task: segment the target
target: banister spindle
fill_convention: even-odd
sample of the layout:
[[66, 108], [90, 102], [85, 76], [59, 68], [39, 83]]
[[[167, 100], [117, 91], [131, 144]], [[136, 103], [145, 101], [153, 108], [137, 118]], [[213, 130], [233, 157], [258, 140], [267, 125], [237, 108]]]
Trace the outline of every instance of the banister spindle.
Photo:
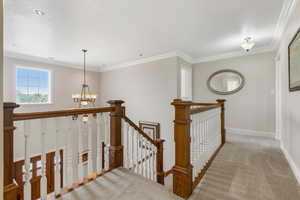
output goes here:
[[135, 142], [136, 150], [135, 154], [136, 152], [136, 170], [135, 168], [136, 173], [139, 173], [140, 172], [139, 157], [139, 150], [140, 152], [139, 145], [139, 141], [140, 139], [139, 134], [136, 130], [135, 132], [136, 140]]
[[77, 187], [79, 183], [78, 171], [79, 155], [78, 157], [79, 151], [79, 127], [80, 129], [78, 117], [74, 117], [73, 122], [73, 133], [72, 150], [72, 176], [73, 188]]
[[103, 164], [104, 157], [101, 157], [104, 155], [103, 148], [103, 144], [105, 140], [105, 134], [104, 136], [105, 130], [103, 119], [103, 113], [99, 113], [97, 120], [97, 149], [98, 147], [97, 154], [97, 172], [102, 172], [103, 169], [102, 169], [104, 162]]
[[125, 154], [125, 158], [124, 162], [125, 162], [124, 166], [127, 168], [129, 168], [130, 159], [129, 156], [129, 128], [130, 128], [128, 123], [126, 123], [123, 119], [124, 123], [124, 142]]
[[42, 200], [46, 200], [47, 196], [47, 185], [46, 168], [46, 160], [45, 143], [45, 139], [47, 127], [47, 123], [46, 119], [42, 119], [40, 120], [41, 126], [41, 153], [42, 151], [41, 158], [41, 171], [40, 188], [40, 195]]
[[72, 162], [71, 147], [71, 143], [73, 136], [73, 126], [72, 128], [73, 123], [73, 119], [71, 118], [67, 118], [67, 129], [65, 133], [64, 144], [65, 148], [64, 149], [63, 155], [64, 159], [63, 166], [63, 186], [62, 193], [66, 193], [71, 183], [69, 169], [73, 168], [72, 167], [71, 160]]
[[133, 138], [134, 132], [134, 130], [131, 126], [130, 129], [130, 135], [129, 133], [130, 137], [130, 165], [132, 170], [134, 170], [134, 156], [133, 158], [134, 152], [134, 136]]
[[30, 145], [29, 141], [31, 128], [30, 125], [30, 121], [24, 121], [24, 139], [25, 144], [24, 155], [25, 164], [24, 165], [25, 170], [24, 174], [25, 176], [24, 192], [24, 200], [31, 200], [31, 191], [30, 174], [30, 165], [31, 167], [30, 160], [30, 148], [29, 150]]
[[60, 173], [60, 154], [59, 143], [61, 139], [60, 136], [60, 129], [61, 127], [60, 118], [55, 118], [55, 136], [56, 140], [55, 147], [56, 151], [55, 152], [55, 177], [54, 181], [55, 189], [55, 194], [59, 194], [60, 192], [60, 186], [61, 182]]
[[97, 131], [98, 128], [97, 123], [97, 114], [93, 115], [93, 116], [89, 125], [91, 133], [90, 134], [90, 140], [89, 142], [90, 146], [90, 150], [91, 160], [89, 159], [91, 163], [91, 167], [90, 171], [92, 172], [92, 177], [95, 178], [96, 178], [97, 172], [97, 148], [98, 143], [97, 138]]

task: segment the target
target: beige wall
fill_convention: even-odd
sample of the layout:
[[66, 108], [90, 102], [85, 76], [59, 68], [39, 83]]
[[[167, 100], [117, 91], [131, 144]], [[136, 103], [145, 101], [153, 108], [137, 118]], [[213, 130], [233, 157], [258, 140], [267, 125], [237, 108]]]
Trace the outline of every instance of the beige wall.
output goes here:
[[[4, 101], [9, 102], [15, 102], [15, 67], [18, 66], [38, 68], [46, 69], [51, 71], [52, 83], [53, 102], [48, 105], [21, 105], [20, 108], [16, 109], [16, 112], [34, 112], [56, 110], [67, 109], [76, 107], [71, 98], [72, 93], [77, 93], [81, 91], [81, 86], [83, 73], [82, 70], [73, 68], [53, 65], [5, 57], [4, 68]], [[15, 132], [14, 145], [14, 159], [17, 160], [23, 159], [24, 139], [22, 129], [23, 122], [18, 122], [14, 124], [18, 127]], [[34, 129], [31, 133], [29, 141], [32, 145], [30, 149], [31, 155], [40, 154], [41, 150], [40, 143], [40, 129], [38, 128], [40, 124], [36, 119], [31, 126]], [[99, 72], [87, 72], [87, 81], [93, 92], [99, 95]], [[49, 135], [49, 138], [47, 135], [47, 151], [53, 150], [55, 146], [55, 135]], [[54, 120], [48, 120], [49, 126], [47, 127], [55, 127]], [[100, 100], [98, 99], [97, 104], [99, 105]], [[55, 132], [54, 128], [52, 132]]]
[[281, 136], [282, 146], [291, 165], [298, 179], [299, 184], [300, 182], [300, 147], [299, 143], [300, 139], [300, 114], [299, 109], [300, 95], [300, 91], [293, 92], [289, 92], [288, 79], [288, 46], [290, 42], [300, 26], [300, 2], [296, 1], [298, 2], [292, 14], [286, 29], [282, 38], [281, 44], [278, 53], [278, 74], [279, 92], [280, 92], [278, 101], [279, 101], [278, 107], [279, 111], [279, 129]]
[[[204, 63], [197, 64], [193, 66], [193, 100], [202, 102], [209, 101], [214, 101], [219, 98], [223, 98], [227, 100], [226, 105], [226, 127], [229, 128], [229, 132], [238, 131], [242, 134], [244, 133], [273, 134], [275, 130], [275, 69], [274, 53], [263, 53], [265, 54], [260, 54], [235, 58]], [[245, 86], [242, 90], [235, 94], [229, 95], [217, 95], [208, 90], [206, 83], [207, 80], [211, 74], [222, 69], [233, 69], [238, 71], [244, 75], [246, 81]]]
[[177, 95], [178, 59], [175, 57], [129, 67], [117, 70], [100, 73], [100, 82], [101, 100], [104, 104], [107, 100], [114, 99], [121, 99], [125, 101], [126, 111], [128, 117], [137, 123], [140, 120], [158, 122], [161, 124], [161, 137], [166, 139], [165, 148], [165, 168], [170, 169], [173, 164], [173, 141], [173, 128], [174, 112], [173, 108], [170, 104]]
[[[3, 83], [1, 80], [0, 84], [0, 200], [4, 199], [3, 198], [3, 126], [2, 128], [3, 124], [3, 103]], [[3, 1], [1, 0], [0, 1], [1, 6], [0, 11], [0, 76], [2, 80], [3, 77]]]

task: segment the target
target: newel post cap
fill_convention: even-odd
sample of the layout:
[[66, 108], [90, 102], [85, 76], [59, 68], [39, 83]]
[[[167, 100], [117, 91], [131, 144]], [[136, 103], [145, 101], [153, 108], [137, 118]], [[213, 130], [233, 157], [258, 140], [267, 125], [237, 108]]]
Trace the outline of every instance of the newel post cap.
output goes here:
[[107, 101], [107, 103], [113, 106], [118, 105], [123, 105], [121, 104], [126, 103], [122, 100], [109, 100], [111, 101]]
[[3, 104], [3, 108], [6, 109], [10, 109], [11, 108], [12, 109], [20, 107], [19, 106], [19, 105], [13, 102], [4, 102]]
[[171, 104], [171, 105], [178, 106], [188, 106], [192, 105], [192, 102], [190, 101], [184, 101], [180, 99], [174, 99], [172, 103]]
[[217, 99], [216, 101], [219, 103], [223, 103], [226, 102], [226, 99]]

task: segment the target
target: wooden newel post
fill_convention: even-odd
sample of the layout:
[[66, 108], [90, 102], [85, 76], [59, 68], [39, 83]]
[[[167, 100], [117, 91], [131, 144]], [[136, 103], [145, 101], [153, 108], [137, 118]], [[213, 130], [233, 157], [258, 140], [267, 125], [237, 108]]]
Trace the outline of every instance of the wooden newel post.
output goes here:
[[3, 119], [4, 119], [3, 123], [4, 131], [4, 151], [3, 149], [4, 157], [4, 177], [3, 181], [4, 185], [4, 199], [7, 200], [16, 199], [17, 191], [18, 187], [14, 184], [15, 175], [14, 164], [14, 132], [15, 128], [14, 126], [13, 117], [14, 109], [20, 106], [14, 103], [4, 103], [4, 113], [3, 111], [4, 116]]
[[109, 168], [112, 169], [117, 168], [123, 166], [123, 147], [121, 139], [122, 129], [121, 131], [122, 125], [122, 118], [124, 113], [124, 109], [121, 105], [125, 102], [121, 100], [112, 100], [107, 102], [108, 103], [113, 107], [115, 107], [114, 111], [110, 113], [110, 137], [109, 158]]
[[220, 105], [221, 103], [221, 130], [222, 140], [222, 144], [225, 144], [226, 142], [226, 136], [225, 121], [225, 104], [226, 100], [224, 99], [217, 99], [217, 101]]
[[159, 183], [163, 185], [164, 185], [164, 179], [165, 177], [163, 165], [163, 143], [166, 141], [161, 139], [156, 139], [155, 142], [157, 147], [156, 162], [157, 181]]
[[173, 176], [173, 192], [177, 195], [181, 197], [186, 199], [191, 195], [193, 182], [192, 181], [192, 171], [193, 167], [191, 164], [190, 151], [191, 153], [190, 146], [191, 142], [190, 131], [191, 118], [190, 117], [190, 110], [192, 102], [178, 100], [174, 100], [172, 104], [175, 108], [174, 132], [175, 146], [175, 165], [172, 170]]

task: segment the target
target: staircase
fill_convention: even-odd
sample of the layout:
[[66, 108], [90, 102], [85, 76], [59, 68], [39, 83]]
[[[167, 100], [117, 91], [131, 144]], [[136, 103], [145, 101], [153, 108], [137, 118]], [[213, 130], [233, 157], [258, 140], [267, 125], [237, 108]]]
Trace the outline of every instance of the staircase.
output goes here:
[[149, 180], [140, 175], [138, 175], [124, 168], [119, 168], [114, 170], [79, 188], [63, 196], [58, 199], [65, 200], [103, 200], [140, 200], [144, 199], [163, 200], [177, 200], [182, 199], [169, 191], [162, 185]]

